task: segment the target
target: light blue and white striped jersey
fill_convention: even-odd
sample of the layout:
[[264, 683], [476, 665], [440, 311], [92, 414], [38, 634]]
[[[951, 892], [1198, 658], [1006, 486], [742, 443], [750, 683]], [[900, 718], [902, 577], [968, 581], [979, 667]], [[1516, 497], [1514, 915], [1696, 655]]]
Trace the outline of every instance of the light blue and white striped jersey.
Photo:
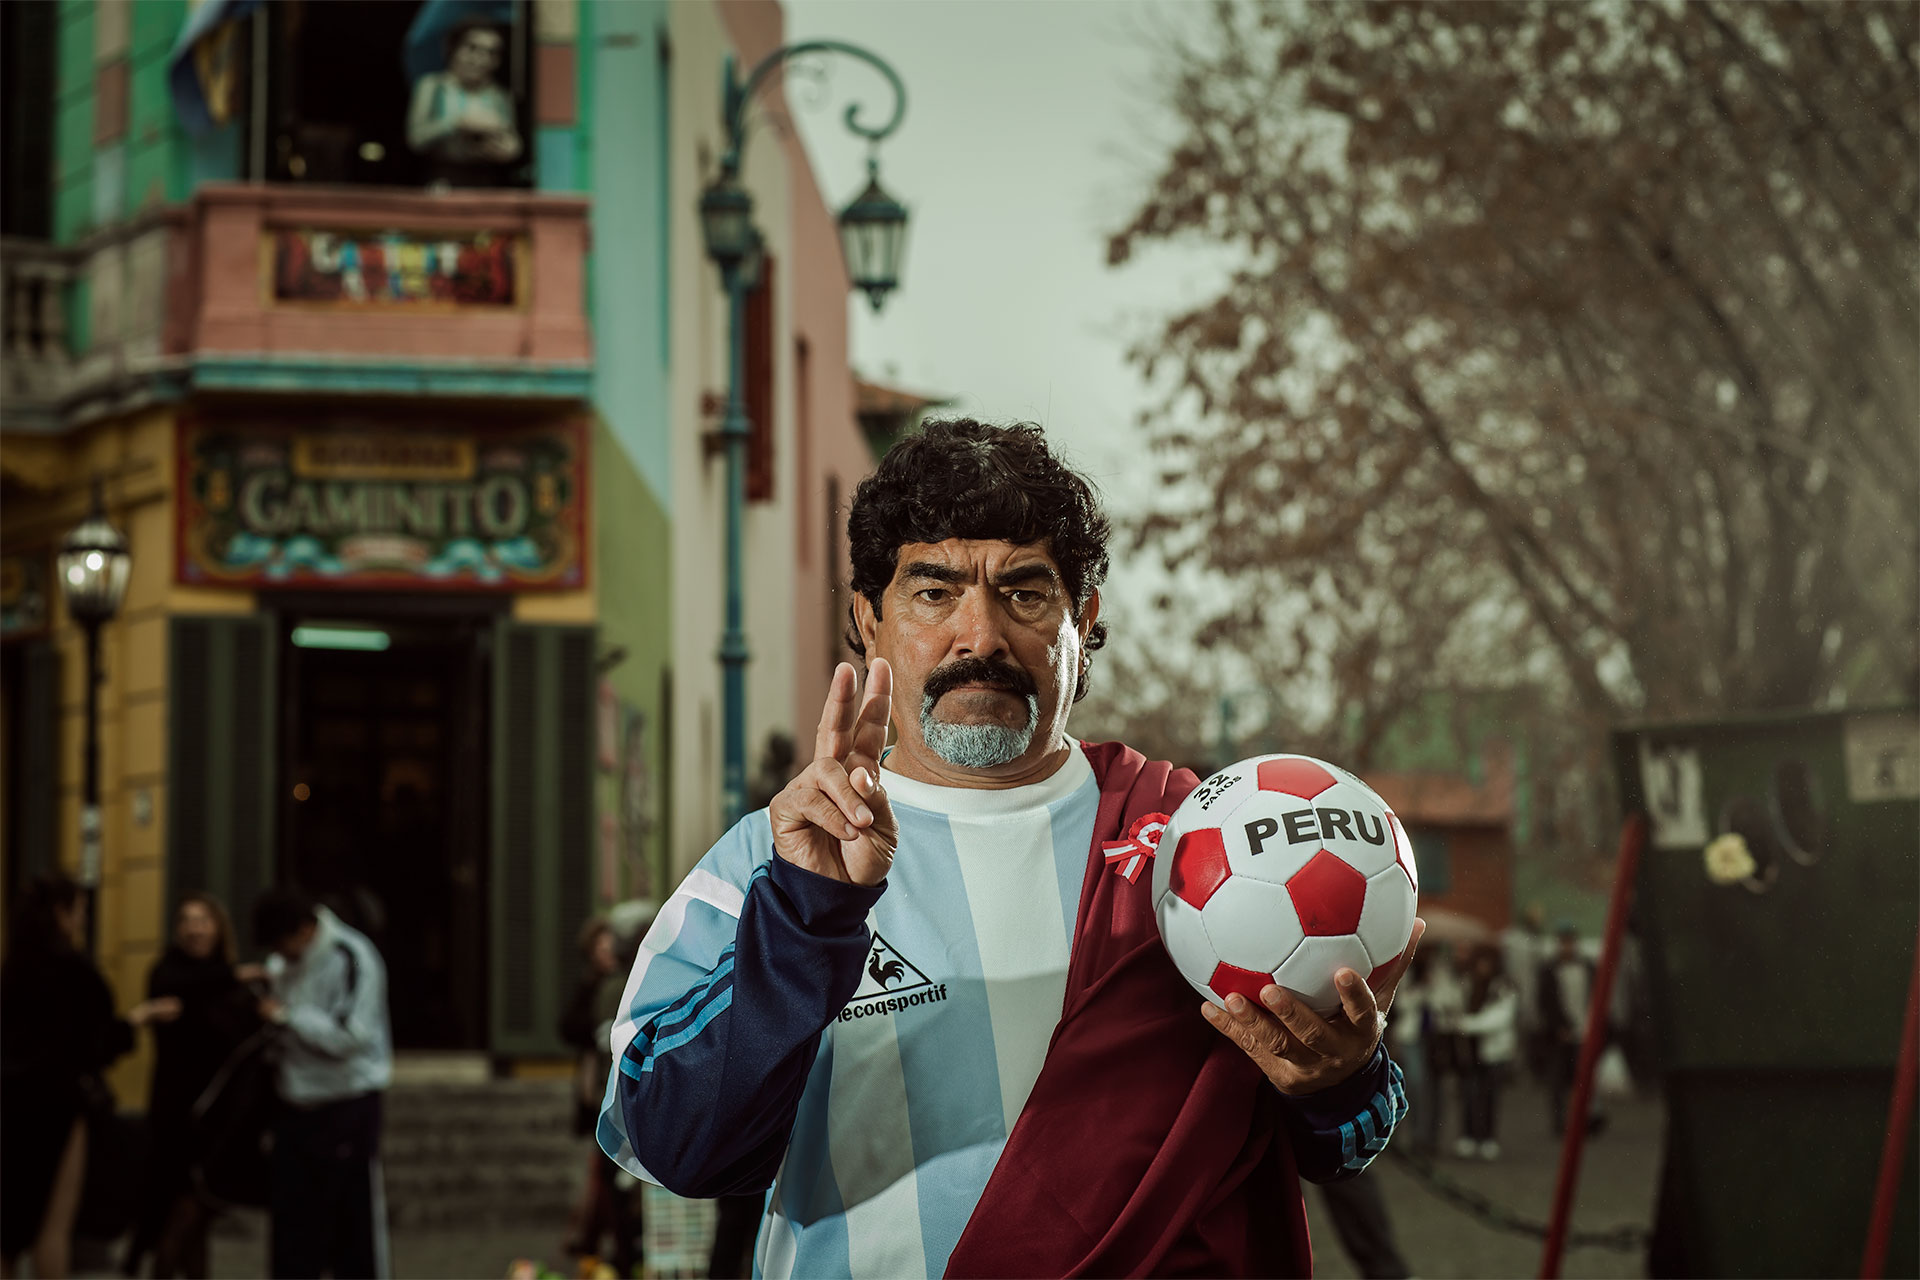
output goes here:
[[[1092, 769], [1077, 743], [1062, 768], [1039, 784], [1000, 791], [938, 787], [880, 770], [899, 826], [899, 848], [885, 889], [866, 917], [872, 934], [859, 987], [819, 1040], [754, 1255], [756, 1276], [940, 1276], [1038, 1076], [1062, 1008], [1071, 941], [1100, 796]], [[650, 1177], [635, 1154], [618, 1097], [622, 1072], [639, 1081], [657, 1057], [692, 1044], [727, 1008], [735, 936], [746, 897], [774, 857], [767, 814], [750, 814], [710, 851], [664, 907], [635, 960], [611, 1046], [616, 1063], [600, 1125], [601, 1145], [638, 1176]], [[652, 1022], [652, 1045], [630, 1056], [637, 1035]]]

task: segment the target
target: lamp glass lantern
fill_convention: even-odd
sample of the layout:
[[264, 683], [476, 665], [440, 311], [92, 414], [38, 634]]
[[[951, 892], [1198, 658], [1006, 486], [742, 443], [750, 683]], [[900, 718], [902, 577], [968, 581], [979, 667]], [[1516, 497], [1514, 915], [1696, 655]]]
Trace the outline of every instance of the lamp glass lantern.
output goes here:
[[758, 235], [752, 224], [753, 199], [730, 172], [709, 185], [702, 194], [700, 208], [703, 238], [708, 255], [723, 271], [734, 269], [754, 248]]
[[82, 625], [105, 623], [117, 615], [127, 589], [131, 560], [126, 537], [108, 521], [97, 493], [88, 516], [63, 539], [55, 562], [70, 614]]
[[870, 161], [868, 186], [841, 211], [837, 219], [851, 287], [865, 292], [875, 311], [881, 310], [887, 295], [897, 287], [909, 212], [878, 183], [877, 165]]

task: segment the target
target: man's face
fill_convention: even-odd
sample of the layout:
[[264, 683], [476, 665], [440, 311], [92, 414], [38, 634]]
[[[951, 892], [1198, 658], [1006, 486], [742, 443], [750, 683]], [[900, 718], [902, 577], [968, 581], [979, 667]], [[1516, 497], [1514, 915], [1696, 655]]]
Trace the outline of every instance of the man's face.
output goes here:
[[317, 923], [310, 921], [301, 926], [298, 930], [282, 939], [273, 949], [288, 963], [297, 963], [309, 949], [317, 933]]
[[1096, 592], [1078, 618], [1057, 564], [1044, 544], [1020, 545], [996, 540], [949, 539], [935, 544], [902, 545], [878, 617], [863, 596], [855, 604], [868, 656], [887, 659], [894, 671], [894, 717], [900, 748], [937, 776], [1018, 779], [1061, 743], [1087, 637], [1097, 617], [1099, 600]]

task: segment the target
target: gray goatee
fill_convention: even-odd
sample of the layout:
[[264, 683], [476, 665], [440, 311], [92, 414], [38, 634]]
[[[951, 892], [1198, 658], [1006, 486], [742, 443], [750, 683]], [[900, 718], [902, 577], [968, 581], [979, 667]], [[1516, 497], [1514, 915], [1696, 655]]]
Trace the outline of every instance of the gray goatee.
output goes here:
[[938, 720], [933, 713], [935, 698], [924, 694], [920, 713], [920, 724], [924, 742], [938, 757], [955, 767], [975, 770], [999, 767], [1019, 758], [1029, 747], [1037, 730], [1039, 709], [1037, 695], [1024, 694], [1029, 712], [1025, 726], [1016, 728], [995, 724], [955, 724]]

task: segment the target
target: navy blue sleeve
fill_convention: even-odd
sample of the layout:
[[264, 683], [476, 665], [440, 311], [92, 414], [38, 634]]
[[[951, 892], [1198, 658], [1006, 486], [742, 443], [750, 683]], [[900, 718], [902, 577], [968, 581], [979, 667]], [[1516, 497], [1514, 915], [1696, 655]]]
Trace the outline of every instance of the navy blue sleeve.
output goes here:
[[755, 870], [745, 895], [734, 938], [706, 978], [642, 1026], [617, 1063], [618, 1102], [632, 1149], [647, 1173], [678, 1195], [701, 1198], [763, 1190], [771, 1185], [787, 1147], [801, 1095], [818, 1049], [820, 1034], [857, 990], [870, 940], [864, 919], [885, 888], [850, 885], [814, 874], [775, 857]]
[[1287, 1098], [1284, 1110], [1300, 1176], [1314, 1183], [1338, 1182], [1358, 1175], [1386, 1146], [1392, 1132], [1408, 1110], [1401, 1072], [1381, 1043], [1371, 1060], [1342, 1083], [1316, 1094]]

